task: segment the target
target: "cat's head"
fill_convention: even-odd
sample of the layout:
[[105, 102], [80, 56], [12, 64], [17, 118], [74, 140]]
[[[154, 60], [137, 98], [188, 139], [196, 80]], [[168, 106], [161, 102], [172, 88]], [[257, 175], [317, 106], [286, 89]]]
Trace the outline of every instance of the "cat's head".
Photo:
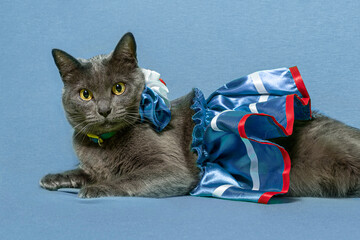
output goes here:
[[126, 127], [131, 125], [138, 120], [139, 114], [139, 105], [141, 98], [141, 94], [145, 86], [144, 76], [137, 64], [136, 53], [136, 43], [132, 33], [127, 33], [121, 39], [113, 52], [108, 55], [100, 55], [87, 60], [83, 59], [76, 59], [65, 52], [57, 49], [53, 49], [52, 54], [59, 71], [64, 84], [62, 99], [67, 118], [70, 123], [76, 131], [86, 134], [90, 133], [98, 135], [109, 132], [118, 131]]

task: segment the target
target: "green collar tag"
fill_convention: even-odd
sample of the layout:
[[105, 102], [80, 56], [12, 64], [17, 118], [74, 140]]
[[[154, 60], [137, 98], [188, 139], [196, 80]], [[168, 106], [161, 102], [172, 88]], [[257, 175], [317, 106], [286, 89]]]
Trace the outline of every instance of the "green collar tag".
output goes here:
[[90, 133], [86, 135], [92, 140], [92, 141], [99, 144], [100, 147], [103, 142], [103, 140], [109, 139], [110, 138], [116, 134], [116, 132], [107, 132], [109, 133], [100, 134], [102, 135], [98, 136], [94, 134], [90, 134]]

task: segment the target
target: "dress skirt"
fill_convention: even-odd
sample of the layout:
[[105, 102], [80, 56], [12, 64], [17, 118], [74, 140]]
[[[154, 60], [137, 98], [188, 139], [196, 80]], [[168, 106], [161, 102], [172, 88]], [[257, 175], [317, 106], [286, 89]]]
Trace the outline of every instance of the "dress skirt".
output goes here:
[[210, 95], [206, 100], [200, 90], [196, 88], [192, 108], [195, 112], [192, 118], [195, 123], [192, 136], [192, 150], [198, 154], [197, 164], [201, 169], [201, 181], [190, 194], [194, 196], [203, 196], [263, 203], [268, 203], [272, 196], [288, 192], [290, 182], [289, 175], [291, 167], [291, 160], [288, 153], [283, 147], [271, 142], [272, 138], [286, 137], [292, 134], [295, 120], [311, 120], [310, 98], [297, 67], [291, 67], [256, 72], [227, 83]]

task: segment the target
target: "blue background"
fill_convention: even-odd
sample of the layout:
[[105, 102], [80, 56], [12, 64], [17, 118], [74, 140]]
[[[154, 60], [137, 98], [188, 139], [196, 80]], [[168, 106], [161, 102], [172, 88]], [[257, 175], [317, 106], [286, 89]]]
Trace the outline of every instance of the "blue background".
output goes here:
[[268, 205], [187, 196], [163, 199], [129, 198], [109, 198], [84, 200], [69, 192], [53, 192], [42, 190], [38, 185], [39, 179], [46, 173], [72, 169], [77, 163], [71, 144], [72, 131], [64, 116], [61, 104], [62, 83], [51, 56], [51, 48], [61, 48], [76, 57], [88, 58], [95, 55], [112, 51], [118, 41], [125, 32], [133, 31], [138, 45], [138, 57], [140, 66], [158, 71], [169, 86], [171, 100], [186, 93], [193, 87], [199, 87], [207, 96], [224, 83], [241, 76], [260, 70], [298, 65], [312, 99], [313, 107], [354, 127], [360, 127], [360, 118], [358, 98], [359, 81], [360, 1], [183, 1], [38, 1], [2, 0], [0, 4], [0, 114], [0, 239], [143, 239], [274, 239], [359, 239], [360, 199], [329, 199], [301, 198], [275, 199]]

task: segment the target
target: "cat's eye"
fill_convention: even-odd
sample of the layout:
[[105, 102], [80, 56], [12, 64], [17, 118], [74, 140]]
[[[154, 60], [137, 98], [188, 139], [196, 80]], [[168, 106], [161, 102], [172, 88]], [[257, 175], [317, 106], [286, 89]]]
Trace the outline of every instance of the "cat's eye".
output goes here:
[[120, 82], [120, 83], [115, 84], [112, 88], [112, 92], [116, 95], [120, 95], [124, 93], [125, 89], [125, 84]]
[[91, 100], [93, 96], [91, 92], [92, 91], [90, 91], [86, 89], [81, 89], [80, 92], [80, 98], [83, 100], [87, 101]]

